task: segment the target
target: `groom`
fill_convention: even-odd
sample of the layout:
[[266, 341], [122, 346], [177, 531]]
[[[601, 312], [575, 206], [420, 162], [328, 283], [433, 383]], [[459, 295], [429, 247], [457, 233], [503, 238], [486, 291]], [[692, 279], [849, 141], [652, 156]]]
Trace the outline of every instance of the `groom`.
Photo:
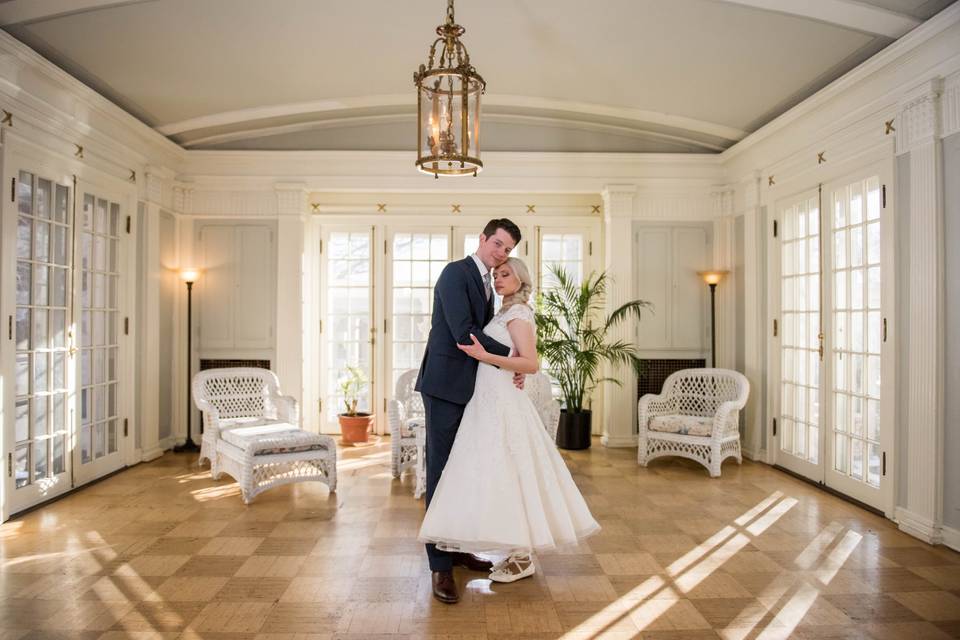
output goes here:
[[[474, 335], [487, 351], [497, 355], [508, 356], [511, 351], [508, 347], [484, 334], [481, 329], [493, 318], [493, 303], [491, 270], [504, 262], [521, 238], [520, 229], [506, 218], [490, 220], [482, 231], [476, 253], [464, 259], [449, 263], [443, 270], [436, 283], [431, 328], [415, 388], [421, 394], [425, 409], [426, 431], [426, 504], [429, 505], [451, 451], [466, 405], [473, 394], [478, 362], [457, 348], [457, 344], [472, 345], [470, 335]], [[460, 600], [452, 570], [454, 564], [475, 571], [489, 571], [492, 563], [470, 554], [441, 551], [432, 544], [427, 544], [426, 549], [432, 574], [433, 595], [442, 602], [452, 604]], [[523, 388], [523, 374], [514, 376], [517, 387]]]

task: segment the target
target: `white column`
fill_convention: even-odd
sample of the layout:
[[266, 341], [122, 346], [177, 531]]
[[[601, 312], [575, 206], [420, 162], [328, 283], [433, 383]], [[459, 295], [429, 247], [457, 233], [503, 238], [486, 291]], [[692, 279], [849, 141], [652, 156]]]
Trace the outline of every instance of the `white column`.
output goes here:
[[944, 308], [943, 186], [939, 102], [941, 83], [935, 80], [923, 84], [907, 94], [900, 104], [897, 133], [897, 154], [909, 153], [910, 179], [909, 214], [910, 226], [909, 303], [908, 406], [906, 423], [899, 426], [906, 431], [906, 450], [899, 455], [907, 455], [905, 495], [900, 496], [896, 517], [902, 530], [932, 544], [941, 542], [943, 474], [942, 464], [944, 387], [943, 382]]
[[303, 277], [304, 239], [306, 232], [308, 193], [304, 184], [277, 184], [275, 188], [278, 208], [277, 275], [277, 292], [275, 326], [276, 330], [276, 361], [274, 369], [278, 376], [284, 394], [294, 396], [301, 405], [303, 401], [303, 320], [304, 304]]
[[162, 201], [162, 177], [148, 169], [144, 176], [144, 227], [143, 262], [145, 274], [140, 284], [144, 287], [142, 313], [137, 330], [144, 332], [142, 360], [139, 364], [141, 372], [141, 385], [139, 391], [141, 399], [141, 411], [138, 422], [141, 436], [141, 460], [148, 461], [160, 456], [163, 452], [159, 442], [159, 336], [160, 328], [159, 303], [161, 275], [159, 218]]
[[714, 232], [711, 268], [729, 272], [716, 287], [716, 359], [717, 367], [733, 369], [735, 364], [735, 300], [734, 245], [733, 189], [725, 188], [712, 193], [715, 220], [713, 226]]
[[742, 194], [742, 213], [744, 220], [743, 290], [736, 293], [743, 297], [744, 315], [744, 374], [750, 383], [751, 391], [745, 410], [745, 432], [743, 442], [743, 453], [751, 459], [773, 461], [765, 456], [770, 447], [764, 447], [763, 436], [765, 427], [764, 412], [765, 390], [764, 386], [765, 346], [768, 335], [764, 319], [764, 291], [766, 284], [766, 267], [764, 247], [764, 222], [761, 215], [760, 174], [756, 173], [739, 183], [738, 189]]
[[[604, 209], [604, 270], [615, 279], [615, 285], [609, 288], [606, 300], [605, 313], [609, 313], [635, 297], [633, 270], [633, 239], [632, 222], [638, 188], [634, 185], [607, 185], [602, 194]], [[636, 422], [637, 401], [636, 392], [637, 379], [633, 371], [628, 367], [608, 368], [607, 376], [620, 380], [621, 386], [610, 383], [605, 384], [603, 391], [602, 426], [602, 445], [609, 447], [637, 447]], [[635, 321], [626, 321], [610, 332], [609, 339], [614, 340], [619, 339], [634, 342], [636, 338]]]

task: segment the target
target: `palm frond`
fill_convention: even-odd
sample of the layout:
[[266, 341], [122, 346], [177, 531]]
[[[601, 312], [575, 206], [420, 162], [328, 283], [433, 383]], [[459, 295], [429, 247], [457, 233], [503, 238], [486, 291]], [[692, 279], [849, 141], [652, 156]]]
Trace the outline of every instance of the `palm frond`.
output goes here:
[[605, 365], [630, 366], [639, 372], [641, 363], [635, 345], [619, 339], [610, 340], [609, 331], [623, 322], [633, 319], [639, 322], [644, 311], [652, 312], [652, 304], [641, 300], [630, 300], [605, 316], [605, 297], [614, 283], [606, 272], [592, 273], [579, 284], [562, 267], [550, 267], [552, 286], [539, 293], [536, 304], [538, 352], [559, 386], [568, 411], [582, 411], [584, 400], [592, 394], [598, 384], [610, 382], [620, 384], [618, 380], [602, 375]]

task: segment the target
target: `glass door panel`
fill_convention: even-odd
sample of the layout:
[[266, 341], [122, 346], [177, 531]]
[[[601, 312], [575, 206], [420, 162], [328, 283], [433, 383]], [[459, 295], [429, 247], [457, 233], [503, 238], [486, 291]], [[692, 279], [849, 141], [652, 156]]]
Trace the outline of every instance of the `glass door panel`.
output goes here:
[[[373, 284], [371, 279], [372, 239], [370, 229], [331, 231], [325, 237], [325, 294], [323, 322], [324, 351], [327, 355], [323, 375], [325, 380], [324, 409], [321, 419], [324, 432], [339, 433], [337, 415], [345, 410], [344, 398], [340, 384], [350, 367], [357, 367], [369, 382], [372, 378], [371, 341]], [[359, 397], [358, 410], [370, 412], [372, 405], [372, 384], [367, 382]]]
[[562, 268], [575, 283], [579, 284], [585, 276], [586, 260], [586, 239], [583, 231], [556, 231], [546, 232], [538, 227], [539, 247], [539, 262], [537, 266], [538, 280], [538, 288], [550, 288], [557, 284], [550, 268]]
[[832, 364], [831, 381], [831, 429], [828, 483], [869, 504], [876, 504], [881, 483], [883, 447], [881, 442], [883, 415], [881, 394], [883, 322], [881, 187], [878, 176], [838, 185], [830, 189], [832, 210], [830, 265], [832, 296], [830, 355]]
[[393, 230], [390, 234], [389, 244], [390, 286], [389, 312], [391, 321], [389, 364], [390, 377], [387, 392], [392, 397], [398, 377], [406, 370], [419, 368], [430, 330], [433, 305], [433, 288], [442, 270], [451, 259], [451, 235], [449, 229], [431, 230]]
[[34, 173], [19, 170], [16, 188], [16, 282], [14, 400], [14, 433], [12, 450], [13, 492], [10, 512], [20, 510], [70, 488], [68, 454], [70, 431], [68, 417], [70, 399], [70, 297], [72, 242], [71, 187]]
[[77, 303], [79, 332], [77, 343], [80, 369], [79, 374], [78, 440], [76, 454], [78, 481], [83, 482], [110, 472], [122, 466], [120, 443], [122, 427], [118, 402], [120, 391], [120, 303], [119, 299], [121, 252], [120, 242], [121, 208], [119, 202], [84, 192], [79, 205], [78, 253], [77, 272], [79, 294]]
[[805, 195], [781, 208], [779, 219], [783, 229], [780, 258], [780, 291], [782, 334], [780, 342], [780, 381], [779, 450], [784, 455], [777, 458], [780, 463], [796, 470], [819, 465], [821, 456], [820, 377], [822, 350], [822, 336], [820, 318], [820, 213], [818, 193]]

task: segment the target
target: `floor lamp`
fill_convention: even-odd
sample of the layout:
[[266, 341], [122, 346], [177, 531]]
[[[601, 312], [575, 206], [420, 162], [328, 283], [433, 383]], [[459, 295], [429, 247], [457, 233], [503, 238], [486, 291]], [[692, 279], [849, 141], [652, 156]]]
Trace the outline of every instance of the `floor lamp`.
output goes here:
[[715, 293], [716, 287], [719, 282], [728, 271], [713, 270], [711, 271], [700, 271], [698, 273], [710, 287], [710, 307], [711, 329], [711, 367], [716, 368], [716, 343], [715, 320]]
[[174, 448], [174, 452], [195, 452], [199, 450], [198, 446], [192, 439], [191, 429], [192, 415], [192, 397], [191, 390], [192, 380], [191, 376], [192, 368], [192, 287], [199, 276], [199, 270], [190, 268], [181, 270], [179, 274], [180, 279], [187, 284], [187, 322], [186, 326], [187, 340], [186, 365], [187, 410], [186, 414], [187, 426], [187, 435], [185, 443]]

